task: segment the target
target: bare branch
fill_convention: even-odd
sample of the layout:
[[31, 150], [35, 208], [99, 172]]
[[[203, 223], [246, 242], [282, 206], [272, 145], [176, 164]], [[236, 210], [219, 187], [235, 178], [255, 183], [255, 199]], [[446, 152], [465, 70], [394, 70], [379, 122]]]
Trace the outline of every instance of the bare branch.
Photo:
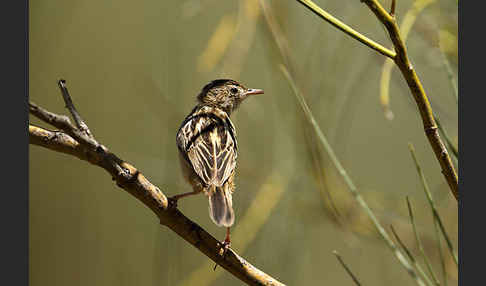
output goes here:
[[347, 26], [322, 9], [311, 0], [296, 0], [320, 17], [334, 26], [367, 46], [384, 55], [392, 59], [398, 67], [406, 81], [415, 100], [421, 116], [425, 133], [434, 152], [437, 159], [441, 166], [443, 174], [456, 200], [459, 200], [458, 185], [458, 176], [445, 146], [440, 137], [430, 103], [420, 80], [408, 57], [406, 47], [401, 35], [398, 25], [394, 16], [390, 15], [377, 0], [362, 0], [376, 16], [379, 20], [386, 28], [394, 47], [395, 51], [393, 52], [375, 43], [359, 33], [351, 29]]
[[392, 0], [391, 6], [390, 15], [394, 17], [395, 16], [396, 4], [396, 0]]
[[[52, 131], [29, 124], [29, 132], [30, 144], [44, 147], [51, 150], [75, 156], [82, 160], [87, 161], [106, 170], [119, 187], [125, 190], [151, 209], [160, 220], [161, 224], [168, 227], [219, 265], [247, 284], [252, 285], [285, 285], [250, 264], [231, 249], [227, 251], [223, 258], [220, 254], [220, 242], [194, 222], [182, 214], [177, 208], [169, 207], [167, 198], [159, 188], [154, 185], [136, 168], [118, 157], [96, 141], [90, 131], [91, 137], [74, 127], [66, 116], [58, 115], [48, 111], [32, 103], [28, 103], [30, 113], [45, 122], [55, 126], [63, 131]], [[84, 122], [81, 118], [79, 122]]]
[[66, 81], [63, 79], [58, 80], [58, 85], [61, 90], [62, 95], [66, 105], [66, 107], [70, 112], [72, 115], [76, 125], [79, 130], [83, 132], [89, 137], [93, 139], [95, 138], [93, 136], [87, 125], [81, 117], [79, 113], [77, 111], [74, 105], [70, 96], [66, 85]]
[[383, 24], [386, 28], [393, 43], [397, 55], [394, 59], [395, 63], [399, 68], [408, 85], [411, 92], [415, 100], [422, 119], [425, 133], [434, 152], [441, 166], [443, 175], [448, 183], [452, 193], [457, 200], [459, 199], [458, 186], [458, 176], [445, 146], [440, 137], [431, 106], [427, 96], [420, 80], [408, 57], [406, 46], [402, 39], [398, 25], [395, 19], [375, 0], [362, 0]]
[[64, 115], [58, 115], [47, 110], [39, 106], [32, 102], [29, 102], [29, 113], [35, 116], [41, 120], [57, 128], [62, 130], [69, 135], [74, 139], [80, 143], [87, 146], [87, 147], [95, 149], [99, 147], [99, 143], [95, 140], [87, 136], [81, 132], [74, 126], [72, 124], [68, 117]]

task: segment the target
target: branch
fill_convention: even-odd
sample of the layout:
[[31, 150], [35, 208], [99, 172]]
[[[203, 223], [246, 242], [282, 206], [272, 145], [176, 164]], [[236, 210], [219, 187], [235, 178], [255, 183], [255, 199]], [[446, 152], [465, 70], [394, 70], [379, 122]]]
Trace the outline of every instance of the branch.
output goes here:
[[72, 115], [78, 129], [83, 132], [83, 133], [89, 137], [94, 139], [93, 135], [92, 134], [87, 125], [81, 117], [79, 113], [77, 111], [72, 101], [65, 83], [67, 83], [62, 79], [58, 81], [58, 86], [60, 87], [66, 106], [66, 107], [70, 112]]
[[[176, 208], [170, 207], [167, 198], [160, 189], [151, 183], [137, 168], [121, 159], [111, 152], [104, 146], [98, 143], [87, 127], [82, 131], [82, 125], [78, 125], [82, 120], [71, 101], [68, 93], [63, 91], [63, 96], [66, 102], [70, 102], [71, 107], [66, 103], [69, 110], [76, 113], [73, 117], [80, 129], [74, 126], [66, 116], [55, 114], [29, 102], [30, 113], [43, 121], [61, 129], [61, 131], [52, 131], [29, 124], [29, 143], [55, 151], [74, 156], [82, 160], [87, 161], [106, 170], [119, 187], [125, 190], [151, 209], [160, 220], [161, 224], [168, 227], [219, 265], [247, 284], [252, 285], [285, 285], [252, 265], [237, 254], [230, 247], [224, 256], [220, 255], [221, 246], [219, 241], [194, 222], [188, 218]], [[65, 82], [63, 82], [61, 88], [65, 87]]]
[[431, 106], [424, 89], [408, 57], [406, 47], [401, 37], [399, 28], [395, 18], [386, 12], [380, 4], [375, 0], [362, 0], [375, 14], [380, 21], [384, 24], [387, 29], [396, 51], [397, 55], [394, 60], [406, 81], [415, 100], [421, 115], [425, 132], [428, 139], [441, 166], [443, 175], [448, 183], [452, 193], [457, 201], [459, 197], [458, 190], [458, 177], [446, 148], [439, 135]]
[[334, 26], [373, 49], [386, 56], [393, 59], [396, 65], [397, 65], [406, 81], [419, 109], [422, 119], [425, 133], [434, 152], [441, 166], [443, 174], [456, 200], [459, 198], [458, 189], [458, 177], [446, 148], [440, 137], [438, 130], [428, 98], [422, 85], [408, 57], [406, 47], [402, 39], [398, 25], [394, 16], [389, 14], [381, 5], [377, 0], [362, 0], [376, 16], [386, 28], [388, 32], [395, 49], [395, 53], [385, 53], [388, 49], [382, 49], [365, 40], [366, 38], [360, 34], [345, 30], [346, 26], [339, 22], [334, 21], [332, 16], [323, 10], [310, 0], [296, 0], [300, 3]]
[[[390, 107], [390, 96], [389, 89], [392, 69], [394, 65], [394, 61], [390, 59], [386, 59], [382, 68], [382, 72], [380, 82], [380, 102], [383, 108], [385, 116], [388, 120], [392, 120], [394, 116], [392, 111]], [[419, 14], [427, 7], [431, 4], [437, 0], [417, 0], [408, 11], [404, 15], [400, 25], [402, 40], [406, 43], [409, 34]], [[395, 1], [392, 1], [392, 10], [394, 9]], [[393, 16], [395, 13], [389, 13]]]
[[392, 59], [395, 58], [396, 54], [395, 52], [391, 50], [386, 48], [370, 39], [353, 29], [322, 9], [310, 0], [296, 0], [299, 2], [321, 18], [345, 33], [364, 44], [373, 49], [381, 54], [386, 56]]

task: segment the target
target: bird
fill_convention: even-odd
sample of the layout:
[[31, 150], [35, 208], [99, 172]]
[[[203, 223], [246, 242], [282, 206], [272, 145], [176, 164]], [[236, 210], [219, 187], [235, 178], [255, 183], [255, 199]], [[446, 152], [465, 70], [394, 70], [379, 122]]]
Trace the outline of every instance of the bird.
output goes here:
[[206, 84], [197, 96], [197, 104], [182, 122], [176, 136], [176, 141], [179, 152], [180, 166], [185, 179], [192, 187], [193, 191], [175, 195], [170, 198], [171, 204], [177, 206], [177, 201], [182, 198], [203, 192], [208, 198], [209, 204], [209, 215], [211, 219], [217, 226], [226, 227], [226, 236], [222, 244], [225, 249], [230, 246], [230, 227], [234, 224], [235, 216], [233, 208], [232, 195], [235, 190], [234, 180], [237, 160], [237, 146], [236, 131], [234, 125], [230, 119], [230, 115], [239, 107], [240, 103], [251, 96], [264, 93], [263, 89], [254, 89], [248, 88], [233, 79], [216, 79]]

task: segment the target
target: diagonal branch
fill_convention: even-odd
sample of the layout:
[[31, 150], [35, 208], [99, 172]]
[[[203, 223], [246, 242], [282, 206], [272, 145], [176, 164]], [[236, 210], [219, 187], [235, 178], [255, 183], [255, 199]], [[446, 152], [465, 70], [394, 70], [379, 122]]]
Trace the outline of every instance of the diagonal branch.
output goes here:
[[397, 65], [406, 81], [415, 100], [422, 118], [425, 133], [434, 152], [441, 166], [443, 175], [448, 183], [452, 193], [457, 201], [459, 197], [458, 188], [458, 177], [446, 148], [440, 137], [437, 125], [434, 119], [433, 112], [430, 103], [420, 80], [408, 57], [406, 46], [402, 39], [398, 25], [395, 17], [391, 15], [375, 0], [362, 0], [385, 26], [393, 43], [397, 55], [394, 59], [396, 65]]
[[444, 176], [456, 200], [459, 198], [458, 189], [458, 177], [446, 148], [440, 137], [437, 125], [435, 121], [430, 103], [420, 80], [408, 57], [407, 50], [394, 15], [387, 12], [377, 0], [362, 0], [376, 16], [382, 24], [386, 27], [395, 50], [395, 52], [390, 53], [388, 49], [378, 46], [367, 38], [357, 32], [351, 33], [345, 29], [347, 26], [340, 22], [335, 21], [334, 17], [326, 12], [310, 0], [296, 0], [323, 19], [352, 37], [380, 53], [392, 59], [400, 70], [407, 83], [416, 103], [422, 118], [425, 133], [440, 165]]
[[[188, 218], [176, 208], [170, 206], [167, 198], [159, 188], [151, 183], [137, 168], [113, 154], [107, 148], [96, 141], [90, 132], [82, 131], [73, 125], [67, 117], [50, 112], [32, 103], [28, 103], [31, 114], [61, 130], [62, 131], [52, 131], [29, 124], [29, 144], [40, 146], [54, 151], [71, 155], [105, 169], [111, 176], [118, 186], [132, 195], [152, 210], [159, 219], [161, 224], [169, 228], [195, 247], [223, 268], [248, 285], [285, 285], [253, 266], [231, 249], [227, 251], [223, 258], [220, 254], [221, 245], [219, 241], [194, 222]], [[64, 94], [70, 99], [69, 93]]]

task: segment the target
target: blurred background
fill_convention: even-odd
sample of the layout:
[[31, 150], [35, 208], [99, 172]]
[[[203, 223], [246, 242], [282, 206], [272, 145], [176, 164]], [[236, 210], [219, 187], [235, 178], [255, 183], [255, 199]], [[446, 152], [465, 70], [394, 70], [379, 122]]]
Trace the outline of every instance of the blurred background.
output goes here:
[[[180, 174], [175, 137], [179, 125], [195, 104], [196, 96], [204, 84], [216, 78], [232, 78], [249, 87], [264, 89], [266, 94], [246, 100], [232, 117], [238, 134], [239, 152], [234, 203], [236, 217], [231, 246], [252, 264], [288, 285], [352, 285], [351, 280], [331, 252], [336, 249], [362, 283], [370, 285], [410, 285], [414, 282], [379, 236], [367, 216], [354, 200], [304, 116], [301, 107], [279, 66], [284, 62], [258, 0], [222, 1], [210, 0], [158, 1], [72, 1], [30, 1], [29, 60], [30, 100], [56, 113], [68, 114], [55, 81], [64, 77], [76, 105], [98, 140], [123, 159], [133, 164], [168, 196], [191, 190]], [[346, 170], [386, 230], [392, 225], [410, 250], [420, 257], [410, 222], [405, 197], [409, 196], [414, 208], [418, 231], [438, 278], [443, 278], [431, 212], [407, 145], [413, 143], [448, 234], [457, 250], [457, 202], [452, 196], [425, 135], [415, 103], [401, 74], [393, 67], [389, 89], [389, 107], [394, 115], [392, 120], [386, 118], [380, 99], [380, 82], [385, 58], [329, 25], [294, 0], [264, 0], [287, 42], [295, 79], [317, 121]], [[223, 269], [211, 270], [214, 264], [195, 248], [161, 225], [151, 211], [113, 183], [105, 171], [76, 158], [30, 145], [30, 285], [239, 285], [243, 284]], [[427, 92], [433, 108], [453, 142], [457, 144], [458, 114], [444, 56], [457, 78], [457, 2], [451, 1], [433, 1], [418, 14], [407, 41], [409, 55]], [[391, 45], [384, 28], [366, 6], [358, 1], [335, 1], [315, 0], [316, 4], [357, 30], [387, 47]], [[224, 238], [225, 230], [214, 225], [209, 218], [207, 198], [201, 195], [182, 200], [178, 205], [182, 212], [220, 240]], [[442, 241], [447, 285], [457, 285], [457, 269]], [[397, 2], [397, 16], [399, 23], [415, 1]], [[31, 116], [31, 123], [48, 127]], [[391, 0], [382, 0], [382, 4], [389, 8]]]

